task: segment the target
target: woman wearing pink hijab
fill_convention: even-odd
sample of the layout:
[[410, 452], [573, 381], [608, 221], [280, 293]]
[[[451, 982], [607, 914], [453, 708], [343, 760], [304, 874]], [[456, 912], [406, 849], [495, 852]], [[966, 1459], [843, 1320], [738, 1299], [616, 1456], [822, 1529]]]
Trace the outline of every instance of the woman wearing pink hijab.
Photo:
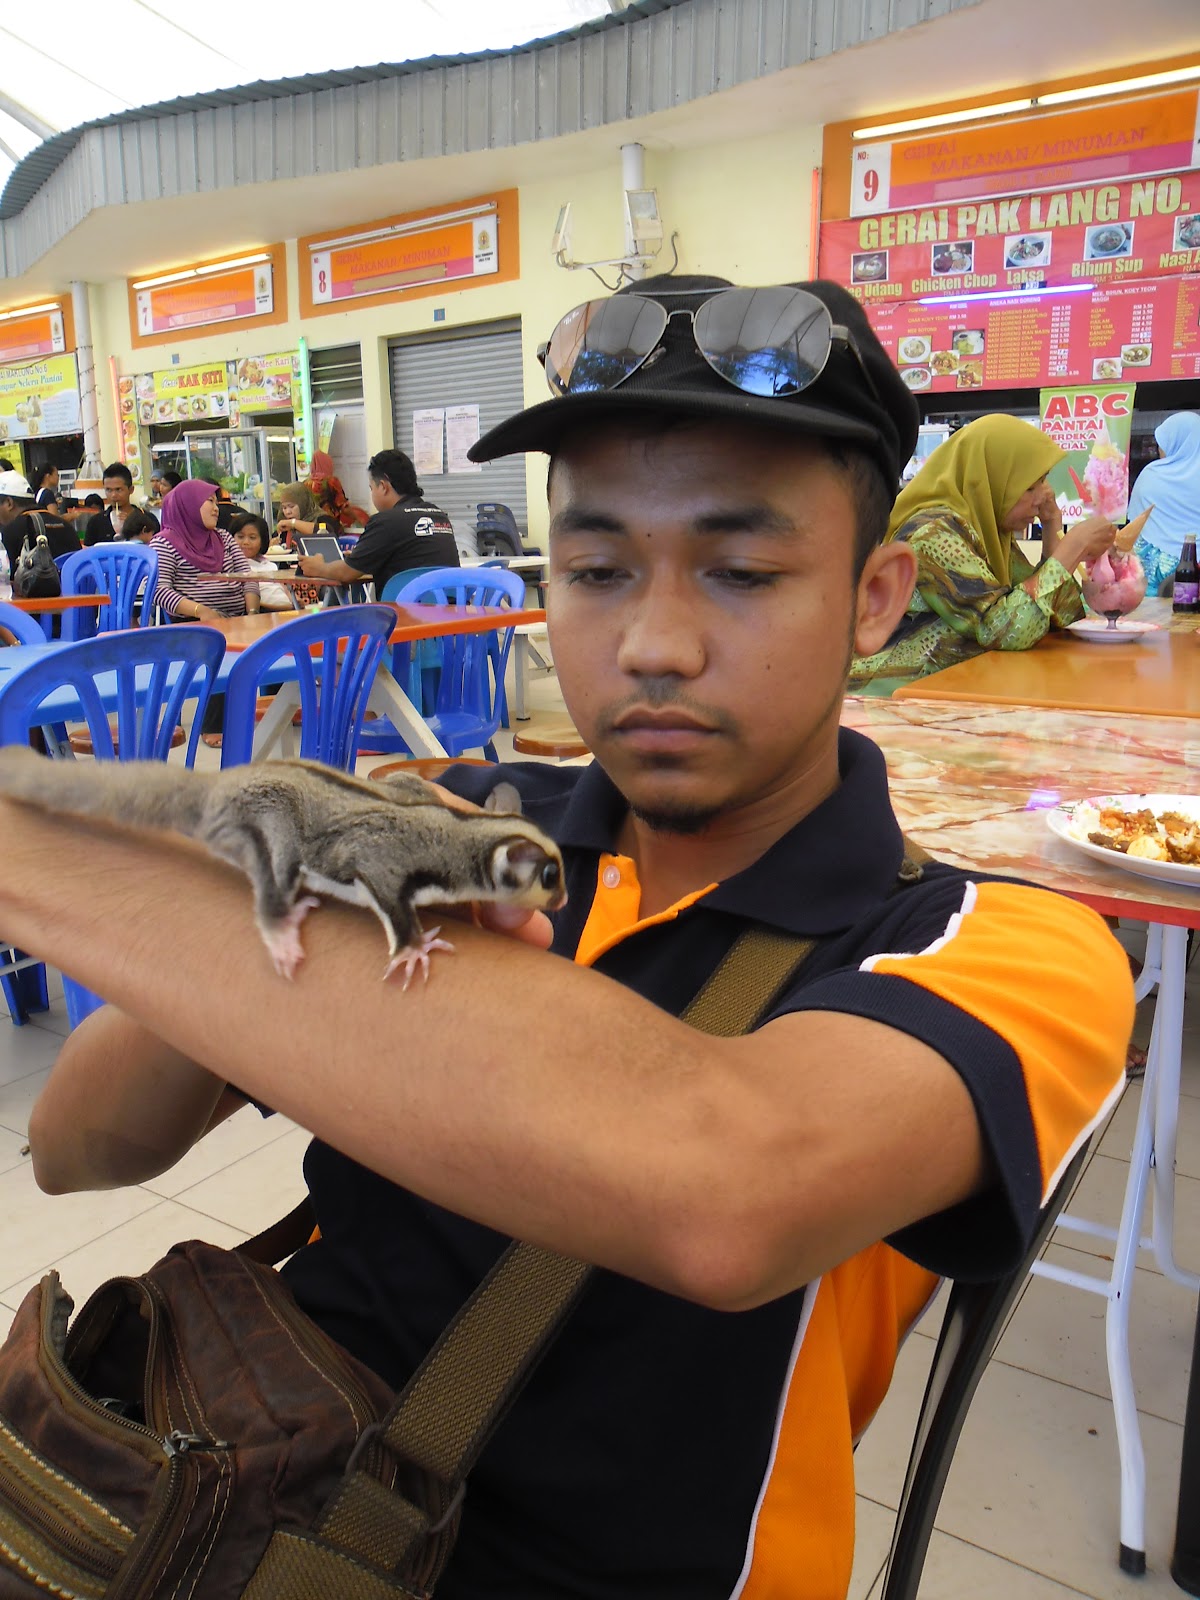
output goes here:
[[162, 504], [162, 530], [150, 541], [159, 558], [158, 582], [153, 601], [174, 621], [212, 621], [259, 611], [260, 596], [257, 582], [233, 583], [210, 575], [222, 573], [250, 573], [250, 566], [236, 541], [217, 527], [218, 508], [215, 488], [200, 480], [184, 480], [168, 493]]

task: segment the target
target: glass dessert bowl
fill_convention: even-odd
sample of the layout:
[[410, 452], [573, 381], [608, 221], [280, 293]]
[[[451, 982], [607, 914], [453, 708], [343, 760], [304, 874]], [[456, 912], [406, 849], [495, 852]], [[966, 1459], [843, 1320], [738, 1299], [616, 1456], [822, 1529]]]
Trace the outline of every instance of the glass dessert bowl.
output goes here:
[[1085, 602], [1092, 611], [1107, 618], [1109, 630], [1115, 630], [1121, 618], [1136, 609], [1146, 595], [1146, 575], [1140, 559], [1131, 552], [1124, 552], [1114, 546], [1100, 556], [1086, 563], [1081, 587]]

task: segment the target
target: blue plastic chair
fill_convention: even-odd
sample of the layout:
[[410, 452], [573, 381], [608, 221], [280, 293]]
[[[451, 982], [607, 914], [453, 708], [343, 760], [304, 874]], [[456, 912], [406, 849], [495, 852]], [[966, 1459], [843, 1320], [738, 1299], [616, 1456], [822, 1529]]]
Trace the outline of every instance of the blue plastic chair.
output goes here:
[[[44, 964], [36, 961], [24, 967], [15, 964], [31, 961], [24, 953], [14, 947], [0, 947], [0, 983], [12, 1022], [19, 1026], [27, 1022], [30, 1011], [48, 1010], [49, 1003]], [[38, 620], [9, 603], [0, 600], [0, 626], [12, 634], [20, 645], [43, 646], [46, 640]], [[65, 727], [60, 732], [65, 740]]]
[[150, 626], [153, 613], [153, 597], [157, 585], [158, 553], [145, 544], [109, 542], [84, 549], [65, 558], [60, 568], [64, 595], [109, 594], [110, 601], [93, 612], [89, 607], [64, 612], [63, 639], [77, 640], [136, 626], [134, 611], [139, 591], [144, 593], [140, 621], [140, 626]]
[[[436, 639], [418, 641], [414, 646], [403, 642], [392, 647], [391, 673], [398, 683], [405, 685], [410, 698], [423, 715], [432, 715], [435, 709], [437, 682], [440, 671], [441, 655], [440, 645]], [[431, 566], [409, 568], [388, 578], [379, 600], [392, 603], [403, 589], [417, 579], [440, 569]]]
[[291, 679], [293, 660], [301, 707], [300, 756], [348, 771], [352, 770], [368, 697], [387, 643], [396, 626], [396, 613], [391, 607], [369, 604], [331, 608], [295, 617], [272, 631], [239, 654], [226, 682], [222, 768], [250, 762], [253, 752], [256, 707], [260, 686], [279, 680], [282, 665]]
[[0, 601], [0, 626], [13, 634], [18, 644], [40, 646], [46, 644], [46, 638], [37, 618], [7, 601]]
[[[511, 627], [488, 634], [451, 634], [440, 637], [441, 663], [435, 710], [427, 719], [431, 730], [450, 756], [470, 749], [481, 748], [489, 760], [498, 760], [493, 741], [502, 719], [504, 673], [512, 640]], [[521, 606], [525, 587], [518, 576], [498, 569], [470, 568], [443, 568], [410, 580], [394, 597], [397, 604], [414, 603]], [[384, 717], [368, 725], [360, 740], [359, 749], [370, 753], [407, 750], [407, 744]]]
[[[27, 744], [30, 728], [39, 725], [38, 709], [59, 688], [68, 687], [78, 696], [97, 759], [165, 760], [186, 701], [198, 701], [185, 757], [189, 766], [194, 760], [204, 711], [227, 647], [223, 635], [214, 629], [195, 625], [114, 633], [58, 647], [16, 672], [0, 689], [0, 745]], [[68, 1019], [73, 1028], [104, 1001], [64, 973], [63, 980]], [[116, 744], [97, 678], [101, 674], [116, 674]]]

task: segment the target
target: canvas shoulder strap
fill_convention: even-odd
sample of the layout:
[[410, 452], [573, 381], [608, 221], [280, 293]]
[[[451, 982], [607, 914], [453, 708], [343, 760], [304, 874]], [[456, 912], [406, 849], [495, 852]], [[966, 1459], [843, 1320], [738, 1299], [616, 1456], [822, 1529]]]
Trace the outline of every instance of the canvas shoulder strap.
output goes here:
[[[340, 1488], [323, 1513], [317, 1536], [341, 1553], [395, 1575], [420, 1594], [431, 1590], [452, 1547], [464, 1482], [485, 1444], [579, 1298], [592, 1270], [589, 1265], [519, 1242], [509, 1248], [445, 1331], [384, 1419], [365, 1436]], [[734, 1037], [748, 1030], [814, 947], [815, 941], [752, 926], [742, 933], [683, 1014], [683, 1020], [712, 1035]], [[389, 1487], [371, 1455], [382, 1446], [390, 1459], [401, 1464], [396, 1486]]]

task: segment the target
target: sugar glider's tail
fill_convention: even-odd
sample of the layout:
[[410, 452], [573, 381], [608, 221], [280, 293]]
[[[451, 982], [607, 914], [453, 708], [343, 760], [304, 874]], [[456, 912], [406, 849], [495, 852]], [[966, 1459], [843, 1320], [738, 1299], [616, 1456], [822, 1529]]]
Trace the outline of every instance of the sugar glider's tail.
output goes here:
[[188, 835], [195, 835], [218, 774], [199, 773], [171, 764], [149, 761], [52, 760], [22, 745], [0, 748], [0, 797], [56, 812], [100, 818], [127, 826], [172, 830]]

